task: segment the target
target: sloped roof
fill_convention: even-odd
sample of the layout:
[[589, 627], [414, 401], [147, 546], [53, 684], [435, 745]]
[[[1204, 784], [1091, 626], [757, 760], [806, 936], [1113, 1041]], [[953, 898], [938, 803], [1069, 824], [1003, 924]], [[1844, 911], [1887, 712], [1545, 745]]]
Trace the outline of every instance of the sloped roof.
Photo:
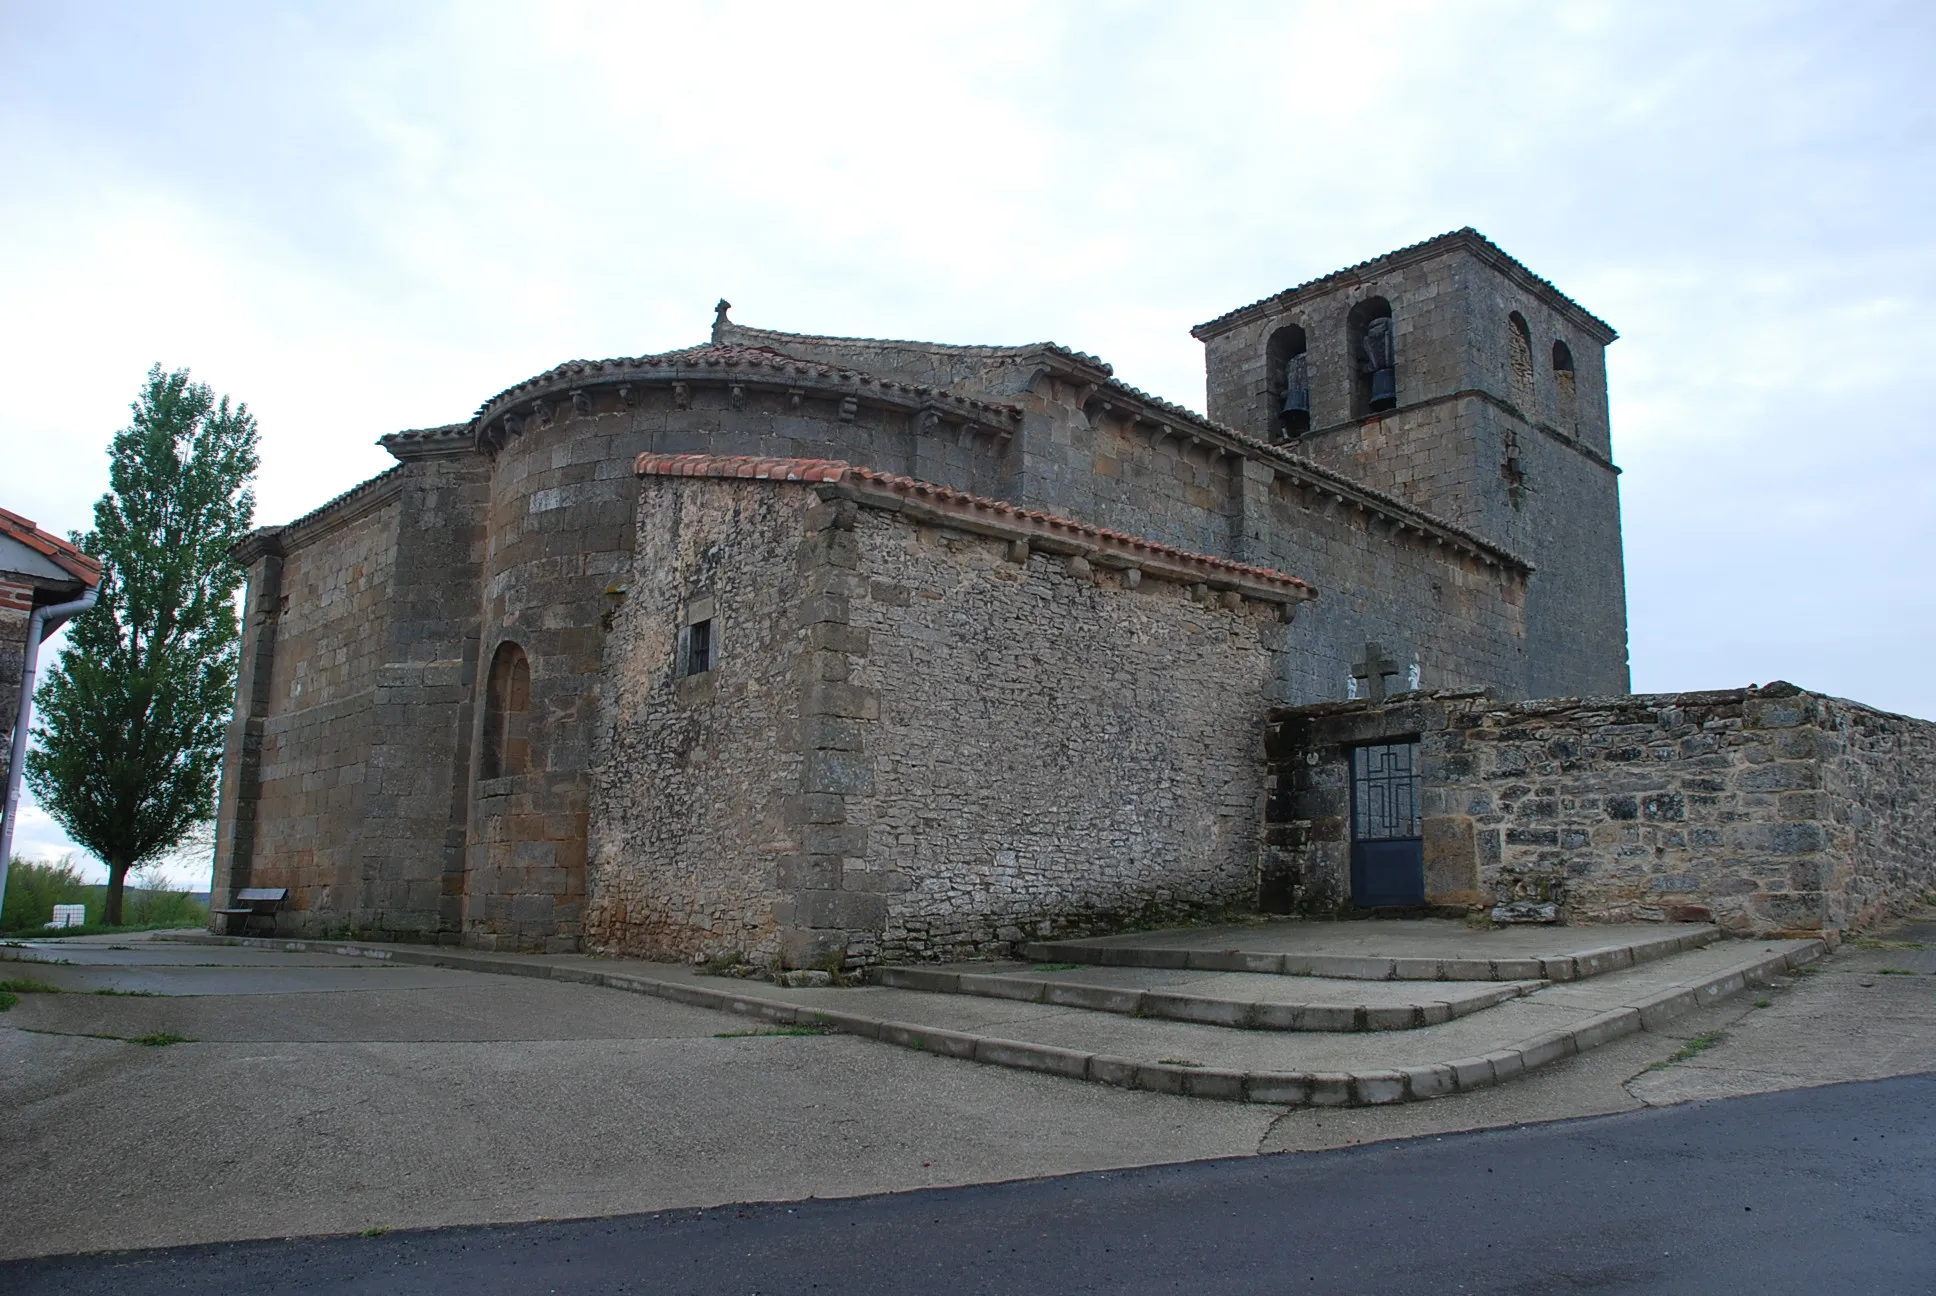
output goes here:
[[1279, 571], [1185, 550], [1143, 537], [1099, 527], [918, 479], [879, 471], [839, 460], [694, 454], [672, 455], [648, 453], [638, 456], [636, 468], [638, 475], [740, 479], [810, 483], [863, 483], [885, 494], [920, 502], [965, 517], [977, 515], [1016, 522], [1043, 533], [1088, 542], [1129, 559], [1140, 557], [1163, 560], [1166, 566], [1196, 571], [1207, 578], [1226, 575], [1300, 599], [1316, 598], [1317, 590], [1308, 582]]
[[1459, 246], [1473, 252], [1531, 290], [1544, 297], [1608, 343], [1617, 338], [1616, 330], [1560, 291], [1552, 282], [1534, 273], [1472, 227], [1468, 226], [1383, 254], [1305, 282], [1230, 311], [1191, 329], [1192, 336], [1204, 341], [1266, 308], [1283, 306], [1300, 297], [1364, 277], [1365, 273], [1394, 268]]
[[44, 557], [85, 587], [92, 588], [100, 583], [103, 565], [98, 560], [84, 553], [70, 542], [41, 529], [31, 520], [0, 507], [0, 533]]

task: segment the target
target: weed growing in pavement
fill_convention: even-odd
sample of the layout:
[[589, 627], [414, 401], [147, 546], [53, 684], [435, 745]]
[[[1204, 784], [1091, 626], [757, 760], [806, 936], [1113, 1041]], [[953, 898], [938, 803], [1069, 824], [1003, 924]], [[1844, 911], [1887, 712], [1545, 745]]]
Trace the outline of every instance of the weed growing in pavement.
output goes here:
[[378, 1225], [361, 1230], [359, 1236], [367, 1238], [381, 1237], [391, 1231], [391, 1227], [386, 1225]]
[[1078, 970], [1084, 965], [1073, 963], [1045, 963], [1034, 965], [1031, 970], [1037, 972], [1060, 972]]
[[134, 1037], [129, 1041], [145, 1046], [159, 1047], [192, 1041], [189, 1037], [170, 1031], [157, 1031], [144, 1036]]
[[19, 1002], [18, 996], [10, 992], [0, 991], [0, 1012], [8, 1011]]
[[114, 988], [99, 988], [91, 993], [100, 996], [127, 997], [158, 997], [157, 992], [145, 990], [126, 990]]
[[1172, 1065], [1186, 1068], [1197, 1069], [1203, 1068], [1205, 1064], [1197, 1061], [1185, 1058], [1169, 1057], [1157, 1059], [1160, 1064]]
[[1652, 1071], [1662, 1069], [1672, 1064], [1689, 1060], [1712, 1048], [1725, 1038], [1725, 1033], [1720, 1031], [1709, 1031], [1691, 1038], [1679, 1049], [1667, 1058], [1653, 1063], [1647, 1070]]
[[1772, 1002], [1770, 998], [1765, 996], [1757, 998], [1754, 1002], [1754, 1007], [1759, 1008], [1767, 1008], [1771, 1006]]
[[29, 979], [18, 979], [0, 980], [0, 990], [17, 994], [39, 993], [48, 994], [62, 993], [61, 987]]
[[1897, 975], [1912, 976], [1917, 974], [1914, 970], [1905, 968], [1885, 967], [1878, 970], [1880, 975]]
[[714, 1038], [724, 1039], [775, 1036], [820, 1036], [833, 1033], [830, 1028], [819, 1026], [788, 1026], [753, 1029], [742, 1031], [715, 1033]]
[[1858, 948], [1889, 951], [1925, 950], [1926, 945], [1922, 942], [1903, 940], [1894, 940], [1871, 938], [1859, 938], [1850, 943]]

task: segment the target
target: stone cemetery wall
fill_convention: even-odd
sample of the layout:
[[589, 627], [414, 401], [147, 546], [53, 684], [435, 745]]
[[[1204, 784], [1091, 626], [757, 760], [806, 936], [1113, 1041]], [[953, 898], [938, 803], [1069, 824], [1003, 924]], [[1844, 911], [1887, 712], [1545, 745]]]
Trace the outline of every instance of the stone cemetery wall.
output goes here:
[[1448, 905], [1549, 904], [1563, 921], [1713, 921], [1739, 934], [1860, 927], [1936, 893], [1936, 798], [1932, 798], [1929, 759], [1936, 754], [1936, 725], [1774, 683], [1763, 688], [1501, 704], [1470, 696], [1414, 696], [1387, 703], [1284, 709], [1274, 714], [1270, 740], [1273, 782], [1264, 870], [1274, 907], [1325, 911], [1348, 903], [1348, 750], [1358, 743], [1416, 735], [1421, 741], [1423, 831], [1429, 901]]

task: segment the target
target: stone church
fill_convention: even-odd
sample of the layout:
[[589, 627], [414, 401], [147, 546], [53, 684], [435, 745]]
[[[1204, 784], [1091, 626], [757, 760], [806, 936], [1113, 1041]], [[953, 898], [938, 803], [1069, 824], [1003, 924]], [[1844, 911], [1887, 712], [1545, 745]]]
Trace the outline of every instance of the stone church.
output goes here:
[[[1205, 348], [1208, 418], [1138, 391], [1098, 358], [1057, 345], [973, 346], [791, 334], [740, 325], [720, 302], [709, 343], [666, 354], [561, 365], [487, 399], [466, 422], [382, 437], [397, 466], [297, 520], [250, 536], [243, 668], [221, 791], [215, 892], [287, 886], [281, 930], [806, 966], [854, 966], [1000, 950], [1015, 940], [1234, 910], [1494, 903], [1531, 884], [1499, 857], [1499, 817], [1434, 813], [1417, 764], [1481, 721], [1447, 721], [1445, 698], [1621, 697], [1629, 687], [1620, 523], [1603, 360], [1615, 331], [1474, 231], [1465, 228], [1261, 299], [1192, 329]], [[1288, 803], [1295, 781], [1336, 767], [1338, 841]]]

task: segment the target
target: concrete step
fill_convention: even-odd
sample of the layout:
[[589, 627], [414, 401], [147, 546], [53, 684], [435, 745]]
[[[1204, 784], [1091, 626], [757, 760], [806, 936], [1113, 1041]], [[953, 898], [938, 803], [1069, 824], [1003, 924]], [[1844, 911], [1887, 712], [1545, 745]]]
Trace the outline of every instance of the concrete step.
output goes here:
[[178, 938], [197, 943], [236, 944], [452, 967], [479, 972], [541, 977], [643, 993], [786, 1026], [818, 1027], [960, 1059], [1157, 1092], [1276, 1105], [1366, 1105], [1425, 1099], [1499, 1084], [1545, 1064], [1640, 1030], [1653, 1028], [1816, 960], [1830, 948], [1826, 940], [1726, 941], [1585, 981], [1554, 985], [1446, 1023], [1406, 1031], [1325, 1033], [1234, 1030], [1197, 1023], [1138, 1018], [1058, 1005], [874, 986], [797, 988], [710, 976], [691, 966], [579, 955], [514, 955], [407, 945], [208, 936]]
[[[1088, 939], [1027, 943], [1020, 952], [1032, 962], [1232, 972], [1371, 981], [1573, 981], [1607, 974], [1703, 947], [1721, 938], [1718, 928], [1704, 925], [1607, 929], [1589, 927], [1508, 929], [1500, 932], [1461, 932], [1441, 920], [1323, 923], [1292, 923], [1144, 933]], [[1624, 938], [1607, 940], [1614, 930]]]
[[1413, 1029], [1447, 1022], [1543, 988], [1548, 982], [1536, 980], [1505, 982], [1376, 982], [1235, 972], [1198, 972], [1136, 967], [1090, 967], [1073, 971], [1061, 965], [971, 963], [939, 966], [894, 966], [877, 969], [869, 979], [880, 986], [944, 994], [961, 994], [1251, 1030], [1354, 1032]]

